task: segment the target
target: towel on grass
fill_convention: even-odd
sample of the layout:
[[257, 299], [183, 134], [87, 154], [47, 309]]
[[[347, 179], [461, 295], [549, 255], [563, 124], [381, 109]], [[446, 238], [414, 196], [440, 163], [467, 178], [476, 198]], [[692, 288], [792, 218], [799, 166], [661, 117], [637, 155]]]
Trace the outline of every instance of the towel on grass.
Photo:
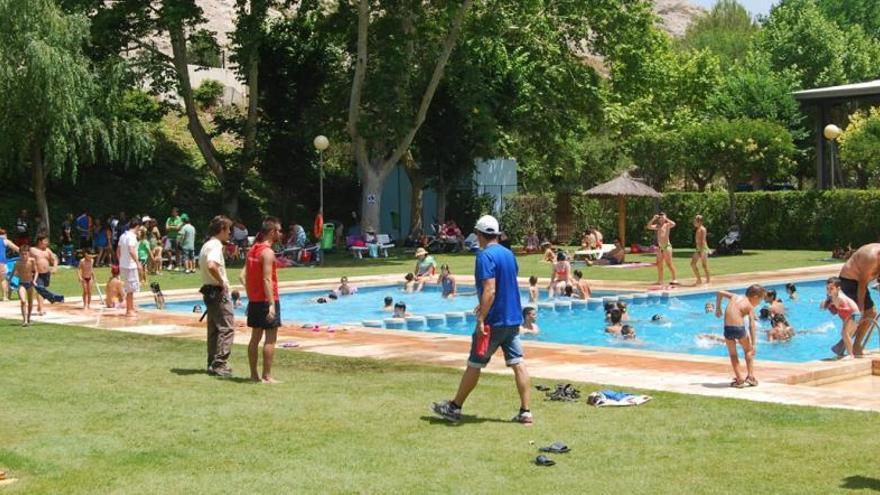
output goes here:
[[588, 396], [587, 403], [599, 407], [613, 407], [634, 406], [644, 404], [652, 399], [650, 396], [630, 394], [631, 393], [608, 390], [603, 390], [601, 391], [592, 393]]
[[637, 268], [650, 267], [655, 266], [655, 263], [643, 262], [627, 262], [617, 265], [594, 265], [604, 268], [628, 269], [633, 268]]

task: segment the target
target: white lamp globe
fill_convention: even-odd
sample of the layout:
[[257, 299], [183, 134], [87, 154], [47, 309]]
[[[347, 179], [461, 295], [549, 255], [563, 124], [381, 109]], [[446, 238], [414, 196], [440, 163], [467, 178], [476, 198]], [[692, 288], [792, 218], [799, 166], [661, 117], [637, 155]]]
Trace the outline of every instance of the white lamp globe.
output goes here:
[[327, 149], [330, 145], [329, 140], [326, 136], [322, 135], [318, 135], [318, 136], [314, 138], [313, 144], [315, 148], [319, 151], [323, 151]]
[[824, 137], [829, 140], [835, 140], [841, 135], [842, 131], [839, 127], [833, 124], [830, 124], [824, 127], [823, 133]]

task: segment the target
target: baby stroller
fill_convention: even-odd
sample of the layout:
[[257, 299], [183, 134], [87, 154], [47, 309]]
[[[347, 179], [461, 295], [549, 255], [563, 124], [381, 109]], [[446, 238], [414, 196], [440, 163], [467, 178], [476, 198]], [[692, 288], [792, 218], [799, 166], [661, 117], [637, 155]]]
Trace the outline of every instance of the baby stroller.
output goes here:
[[738, 226], [734, 225], [729, 228], [729, 229], [727, 234], [719, 241], [715, 250], [715, 255], [723, 256], [724, 255], [741, 255], [743, 251], [740, 244], [741, 236]]

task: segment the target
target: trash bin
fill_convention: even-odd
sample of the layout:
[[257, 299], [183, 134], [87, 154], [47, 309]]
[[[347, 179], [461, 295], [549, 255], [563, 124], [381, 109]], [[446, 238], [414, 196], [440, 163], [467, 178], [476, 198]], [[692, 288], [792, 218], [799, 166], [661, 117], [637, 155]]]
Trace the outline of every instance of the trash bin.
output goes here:
[[334, 244], [335, 238], [335, 224], [331, 223], [324, 223], [323, 226], [323, 230], [321, 242], [321, 249], [327, 252], [332, 251], [336, 245]]

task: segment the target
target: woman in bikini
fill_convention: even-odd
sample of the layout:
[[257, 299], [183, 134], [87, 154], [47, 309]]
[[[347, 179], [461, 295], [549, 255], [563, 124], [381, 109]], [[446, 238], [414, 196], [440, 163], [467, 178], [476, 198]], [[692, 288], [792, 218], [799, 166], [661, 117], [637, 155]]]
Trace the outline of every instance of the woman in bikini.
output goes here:
[[557, 260], [553, 267], [550, 284], [548, 288], [548, 297], [552, 298], [556, 292], [562, 293], [571, 283], [571, 265], [565, 253], [561, 251], [557, 253]]

